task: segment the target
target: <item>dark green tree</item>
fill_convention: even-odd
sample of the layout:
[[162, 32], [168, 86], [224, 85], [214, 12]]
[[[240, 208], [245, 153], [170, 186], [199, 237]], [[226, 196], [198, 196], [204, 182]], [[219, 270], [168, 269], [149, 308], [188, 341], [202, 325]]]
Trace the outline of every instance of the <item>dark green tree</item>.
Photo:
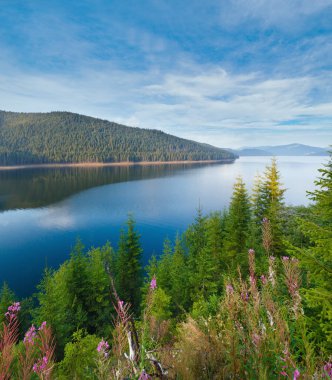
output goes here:
[[262, 241], [262, 223], [265, 218], [269, 220], [271, 232], [270, 253], [279, 257], [284, 251], [284, 247], [282, 235], [283, 210], [284, 206], [283, 200], [285, 189], [283, 189], [280, 180], [280, 175], [277, 166], [276, 158], [271, 160], [271, 165], [267, 166], [263, 178], [259, 177], [256, 181], [253, 191], [253, 234], [256, 241]]
[[247, 261], [247, 244], [251, 219], [250, 200], [244, 183], [241, 177], [239, 177], [234, 184], [233, 193], [229, 209], [228, 217], [226, 223], [226, 230], [224, 246], [225, 255], [228, 259], [225, 264], [233, 271], [239, 266], [243, 266]]
[[306, 305], [310, 309], [308, 315], [312, 331], [319, 349], [332, 353], [332, 155], [329, 161], [323, 169], [319, 169], [320, 177], [315, 183], [317, 190], [308, 194], [314, 203], [313, 208], [313, 220], [299, 219], [299, 223], [302, 233], [310, 240], [310, 247], [290, 251], [298, 256], [304, 269], [307, 273], [309, 282], [306, 289], [303, 289]]
[[12, 303], [16, 301], [15, 298], [15, 293], [11, 290], [6, 282], [4, 282], [0, 291], [0, 322], [3, 322], [5, 319], [5, 312], [6, 314], [8, 308]]
[[132, 308], [135, 313], [139, 313], [140, 297], [140, 291], [143, 279], [142, 272], [142, 249], [140, 243], [140, 236], [135, 229], [135, 222], [132, 216], [129, 216], [127, 223], [127, 230], [121, 232], [118, 252], [117, 261], [117, 266], [116, 285], [118, 293], [121, 299], [131, 304]]
[[190, 304], [189, 291], [189, 285], [188, 278], [189, 276], [187, 264], [187, 259], [183, 245], [183, 242], [178, 234], [176, 238], [169, 274], [168, 272], [169, 283], [171, 284], [170, 294], [172, 299], [173, 308], [175, 315], [187, 310]]

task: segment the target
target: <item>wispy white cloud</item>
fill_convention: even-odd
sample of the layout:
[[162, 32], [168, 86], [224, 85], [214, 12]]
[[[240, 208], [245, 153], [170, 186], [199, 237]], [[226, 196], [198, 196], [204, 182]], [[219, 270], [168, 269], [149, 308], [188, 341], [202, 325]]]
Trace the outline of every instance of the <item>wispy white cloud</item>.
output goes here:
[[[332, 101], [319, 102], [317, 95], [312, 99], [312, 91], [323, 86], [324, 82], [332, 79], [332, 72], [324, 73], [324, 76], [268, 79], [257, 73], [251, 73], [244, 75], [236, 75], [228, 73], [221, 68], [210, 65], [206, 67], [193, 64], [189, 72], [159, 73], [148, 72], [140, 73], [130, 73], [111, 67], [99, 71], [89, 70], [72, 77], [61, 75], [29, 75], [25, 73], [15, 72], [10, 77], [0, 76], [0, 96], [3, 100], [2, 108], [26, 111], [67, 110], [88, 114], [131, 125], [150, 128], [156, 128], [189, 138], [199, 136], [202, 141], [224, 146], [229, 141], [238, 145], [245, 143], [242, 136], [234, 136], [240, 128], [243, 134], [247, 130], [261, 136], [262, 141], [265, 135], [271, 136], [273, 132], [292, 130], [294, 136], [298, 141], [305, 130], [314, 134], [319, 128], [325, 138], [331, 131], [329, 123], [332, 119]], [[299, 120], [299, 123], [293, 122], [287, 123], [288, 120]]]
[[[224, 2], [220, 1], [220, 19], [224, 26], [232, 27], [236, 27], [243, 23], [259, 22], [261, 27], [267, 28], [272, 26], [285, 31], [297, 31], [306, 27], [307, 18], [312, 18], [313, 15], [332, 8], [332, 5], [330, 0], [246, 0], [231, 0]], [[258, 27], [257, 24], [253, 26]]]

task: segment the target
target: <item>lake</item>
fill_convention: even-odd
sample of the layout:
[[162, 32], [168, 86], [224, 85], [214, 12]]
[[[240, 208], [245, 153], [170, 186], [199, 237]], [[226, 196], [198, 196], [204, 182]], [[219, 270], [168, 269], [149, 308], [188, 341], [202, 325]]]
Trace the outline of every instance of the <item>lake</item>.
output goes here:
[[[0, 282], [7, 281], [19, 296], [26, 296], [35, 291], [35, 285], [40, 281], [43, 270], [46, 266], [56, 268], [67, 258], [77, 238], [81, 239], [86, 247], [98, 246], [110, 241], [113, 246], [117, 245], [120, 230], [127, 218], [128, 213], [132, 213], [136, 220], [138, 229], [141, 234], [145, 263], [152, 253], [160, 254], [164, 237], [174, 238], [178, 232], [182, 233], [192, 221], [200, 204], [204, 213], [222, 209], [228, 206], [232, 192], [232, 187], [237, 176], [242, 175], [250, 190], [255, 174], [264, 171], [265, 165], [270, 163], [270, 157], [242, 157], [231, 164], [202, 164], [88, 168], [70, 168], [32, 169], [0, 171]], [[328, 161], [328, 157], [278, 157], [278, 164], [283, 184], [287, 189], [285, 196], [286, 203], [294, 205], [308, 204], [305, 190], [313, 190], [318, 168]]]

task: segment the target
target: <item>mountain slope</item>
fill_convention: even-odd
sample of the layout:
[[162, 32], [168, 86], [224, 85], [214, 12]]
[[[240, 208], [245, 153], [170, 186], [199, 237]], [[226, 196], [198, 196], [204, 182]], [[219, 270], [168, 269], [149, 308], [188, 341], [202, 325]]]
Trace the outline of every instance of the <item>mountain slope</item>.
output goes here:
[[35, 113], [19, 113], [0, 111], [0, 165], [56, 163], [101, 162], [175, 161], [198, 160], [221, 160], [236, 159], [235, 155], [223, 149], [176, 137], [157, 130], [134, 128], [125, 126], [104, 120], [67, 112]]
[[295, 144], [282, 145], [276, 146], [265, 146], [246, 148], [241, 149], [236, 151], [240, 156], [323, 156], [328, 155], [328, 149], [300, 144], [293, 143]]

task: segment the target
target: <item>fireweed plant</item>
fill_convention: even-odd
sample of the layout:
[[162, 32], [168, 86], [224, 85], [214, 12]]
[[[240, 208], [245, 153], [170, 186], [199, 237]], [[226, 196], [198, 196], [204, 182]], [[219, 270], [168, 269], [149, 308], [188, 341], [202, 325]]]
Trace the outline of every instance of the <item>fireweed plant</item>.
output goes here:
[[19, 329], [19, 312], [21, 308], [19, 301], [9, 306], [5, 315], [6, 317], [0, 336], [0, 379], [3, 380], [15, 378], [25, 380], [31, 379], [34, 374], [41, 379], [46, 380], [52, 379], [52, 372], [54, 365], [54, 356], [55, 344], [51, 329], [45, 321], [38, 328], [32, 325], [25, 334], [23, 341], [18, 343]]

